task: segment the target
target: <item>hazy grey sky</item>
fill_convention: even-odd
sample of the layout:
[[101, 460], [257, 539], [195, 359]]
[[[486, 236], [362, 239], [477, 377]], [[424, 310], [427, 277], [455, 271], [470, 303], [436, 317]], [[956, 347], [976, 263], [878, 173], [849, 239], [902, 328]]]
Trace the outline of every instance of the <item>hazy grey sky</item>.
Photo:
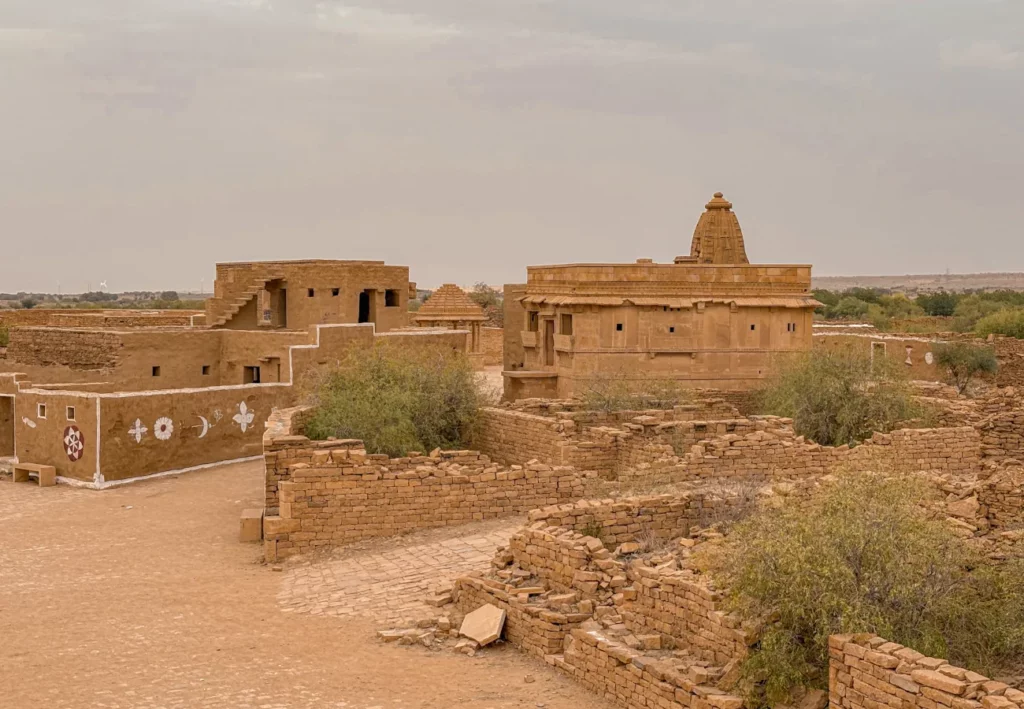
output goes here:
[[754, 262], [812, 262], [818, 275], [1024, 269], [1024, 1], [1009, 0], [323, 0], [1, 0], [0, 25], [0, 290], [79, 290], [105, 279], [112, 290], [209, 287], [216, 261], [291, 258], [373, 258], [410, 266], [419, 284], [522, 281], [528, 264], [670, 258], [686, 251], [702, 206], [719, 189], [735, 203]]

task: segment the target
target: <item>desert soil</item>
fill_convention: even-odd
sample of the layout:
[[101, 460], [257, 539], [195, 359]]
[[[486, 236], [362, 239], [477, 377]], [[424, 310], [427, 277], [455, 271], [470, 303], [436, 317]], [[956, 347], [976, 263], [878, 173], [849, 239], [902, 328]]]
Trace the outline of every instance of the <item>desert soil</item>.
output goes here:
[[516, 523], [507, 521], [432, 532], [343, 549], [321, 558], [288, 562], [278, 571], [261, 563], [259, 546], [236, 541], [241, 509], [260, 506], [263, 467], [259, 462], [229, 466], [97, 492], [64, 487], [44, 488], [0, 478], [0, 706], [16, 709], [107, 708], [344, 709], [486, 708], [606, 709], [610, 706], [538, 660], [503, 645], [487, 648], [474, 658], [444, 652], [382, 644], [373, 634], [386, 618], [413, 617], [422, 612], [421, 592], [468, 568], [486, 564], [490, 546]]

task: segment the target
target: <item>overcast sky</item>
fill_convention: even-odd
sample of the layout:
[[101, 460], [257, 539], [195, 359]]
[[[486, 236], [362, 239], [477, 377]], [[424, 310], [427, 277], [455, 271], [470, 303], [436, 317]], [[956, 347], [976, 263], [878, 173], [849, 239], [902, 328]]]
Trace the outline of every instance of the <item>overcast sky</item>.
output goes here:
[[711, 193], [721, 190], [736, 206], [752, 262], [813, 263], [816, 275], [1024, 270], [1024, 2], [1017, 0], [300, 0], [1, 0], [0, 22], [0, 291], [80, 291], [105, 279], [113, 290], [210, 287], [216, 261], [298, 258], [371, 258], [408, 266], [419, 284], [523, 281], [527, 264], [671, 259], [688, 251], [693, 228]]

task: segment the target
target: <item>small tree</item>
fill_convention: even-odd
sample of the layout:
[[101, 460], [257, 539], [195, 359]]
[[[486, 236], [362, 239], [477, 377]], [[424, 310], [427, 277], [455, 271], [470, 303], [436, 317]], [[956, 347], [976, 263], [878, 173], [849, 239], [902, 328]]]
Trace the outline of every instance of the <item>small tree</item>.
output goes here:
[[485, 283], [479, 282], [474, 287], [472, 291], [468, 294], [471, 300], [480, 306], [484, 311], [488, 318], [489, 322], [498, 327], [503, 327], [503, 294]]
[[692, 394], [677, 381], [653, 378], [638, 377], [624, 370], [616, 372], [596, 374], [590, 377], [583, 383], [578, 396], [584, 410], [609, 412], [618, 411], [634, 411], [652, 409], [669, 409], [692, 400]]
[[1015, 671], [1024, 650], [1024, 595], [1015, 577], [1023, 569], [1019, 563], [995, 566], [962, 541], [942, 519], [932, 517], [921, 503], [936, 494], [913, 479], [892, 479], [876, 475], [848, 473], [813, 495], [808, 504], [761, 510], [738, 524], [727, 538], [725, 546], [704, 554], [704, 566], [729, 590], [733, 609], [750, 619], [770, 619], [741, 669], [752, 707], [785, 703], [794, 688], [828, 686], [828, 636], [839, 633], [873, 633], [927, 654], [994, 676], [1003, 671]]
[[37, 305], [37, 301], [34, 298], [28, 297], [20, 300], [20, 305], [25, 309], [32, 309]]
[[815, 349], [782, 362], [761, 395], [761, 404], [765, 413], [792, 418], [797, 433], [823, 445], [855, 444], [868, 438], [876, 431], [885, 432], [892, 430], [897, 423], [921, 416], [924, 412], [914, 399], [905, 373], [896, 362], [884, 356], [873, 360], [868, 354], [849, 347], [836, 350]]
[[924, 311], [927, 315], [934, 316], [952, 316], [956, 308], [959, 298], [957, 295], [944, 291], [940, 291], [932, 294], [924, 294], [917, 297], [916, 302]]
[[974, 377], [981, 373], [995, 373], [998, 368], [998, 361], [993, 349], [963, 342], [954, 343], [938, 343], [933, 349], [936, 364], [946, 369], [951, 382], [957, 389], [959, 394], [963, 394]]

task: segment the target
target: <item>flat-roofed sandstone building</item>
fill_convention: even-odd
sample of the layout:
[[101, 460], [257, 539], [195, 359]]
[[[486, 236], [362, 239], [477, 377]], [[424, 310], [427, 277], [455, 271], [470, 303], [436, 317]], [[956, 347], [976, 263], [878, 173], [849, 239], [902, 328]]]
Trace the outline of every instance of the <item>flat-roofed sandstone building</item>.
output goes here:
[[384, 332], [408, 325], [408, 301], [415, 296], [415, 284], [409, 282], [409, 267], [388, 265], [380, 261], [328, 260], [297, 260], [217, 264], [214, 296], [206, 302], [206, 323], [212, 328], [305, 330], [315, 324], [350, 324], [373, 323], [377, 332]]
[[632, 379], [653, 378], [677, 380], [693, 387], [741, 390], [756, 387], [768, 374], [776, 355], [811, 349], [813, 311], [817, 303], [811, 296], [811, 265], [750, 265], [745, 250], [742, 232], [731, 204], [717, 192], [696, 227], [689, 256], [677, 257], [673, 263], [661, 264], [642, 258], [631, 264], [576, 264], [529, 267], [525, 286], [506, 285], [506, 328], [518, 329], [518, 342], [506, 343], [504, 375], [506, 399], [579, 395], [594, 378], [617, 377]]

